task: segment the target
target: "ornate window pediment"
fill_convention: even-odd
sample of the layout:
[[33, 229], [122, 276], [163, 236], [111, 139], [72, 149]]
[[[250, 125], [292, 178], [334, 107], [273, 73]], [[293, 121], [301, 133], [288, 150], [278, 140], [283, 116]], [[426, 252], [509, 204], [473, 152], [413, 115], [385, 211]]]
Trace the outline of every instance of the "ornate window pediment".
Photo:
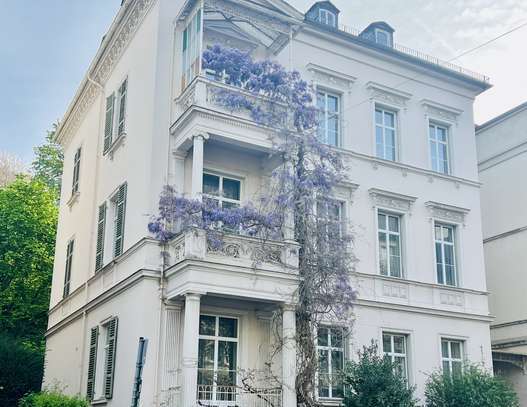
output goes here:
[[351, 76], [316, 64], [310, 63], [306, 66], [308, 71], [312, 74], [313, 81], [321, 85], [344, 90], [350, 90], [353, 84], [356, 80], [356, 77]]
[[433, 119], [443, 120], [447, 122], [453, 123], [457, 123], [459, 115], [463, 112], [462, 110], [452, 107], [435, 102], [427, 99], [422, 99], [421, 103], [424, 108], [426, 116]]
[[449, 222], [452, 222], [460, 224], [464, 224], [466, 216], [470, 210], [466, 208], [459, 207], [440, 203], [432, 201], [429, 201], [424, 204], [428, 209], [432, 217]]
[[403, 108], [407, 106], [407, 102], [412, 96], [412, 94], [393, 88], [371, 81], [366, 84], [366, 86], [370, 93], [370, 97], [374, 100]]
[[374, 188], [370, 188], [369, 191], [370, 196], [375, 206], [379, 206], [384, 208], [391, 209], [398, 211], [410, 212], [413, 204], [417, 199], [416, 197], [410, 196], [405, 195], [393, 192]]

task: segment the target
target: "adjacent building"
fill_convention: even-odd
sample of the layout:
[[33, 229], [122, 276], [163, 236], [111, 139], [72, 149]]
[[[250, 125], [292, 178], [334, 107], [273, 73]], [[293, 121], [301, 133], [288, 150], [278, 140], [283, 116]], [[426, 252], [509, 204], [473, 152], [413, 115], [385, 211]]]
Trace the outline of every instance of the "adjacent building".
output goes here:
[[527, 124], [527, 102], [477, 127], [476, 133], [480, 179], [482, 183], [482, 205], [484, 248], [488, 288], [491, 294], [489, 298], [491, 312], [495, 317], [491, 327], [491, 332], [494, 368], [496, 373], [505, 377], [512, 383], [521, 400], [522, 405], [527, 404], [527, 305], [525, 293], [527, 285], [525, 270], [527, 263], [525, 248], [527, 244], [527, 212], [525, 208], [527, 193], [517, 181], [518, 176], [522, 177], [527, 167], [527, 135], [524, 129]]
[[[167, 184], [189, 197], [211, 196], [222, 205], [240, 205], [266, 189], [272, 168], [267, 157], [271, 147], [268, 132], [243, 113], [228, 111], [214, 100], [215, 89], [241, 90], [223, 83], [221, 73], [201, 70], [201, 50], [216, 44], [248, 51], [256, 59], [269, 58], [299, 72], [313, 87], [322, 120], [318, 135], [342, 154], [350, 170], [350, 182], [337, 188], [338, 216], [353, 225], [354, 249], [359, 261], [352, 279], [358, 293], [352, 335], [343, 337], [341, 326], [321, 326], [316, 334], [320, 361], [317, 396], [328, 405], [338, 405], [343, 391], [337, 375], [341, 365], [374, 339], [422, 397], [427, 374], [437, 368], [458, 372], [467, 360], [491, 367], [488, 298], [483, 259], [480, 200], [473, 107], [475, 97], [490, 87], [487, 78], [396, 44], [394, 28], [384, 22], [375, 22], [359, 33], [339, 25], [339, 10], [329, 1], [316, 2], [304, 15], [283, 0], [125, 0], [62, 121], [56, 137], [66, 151], [47, 339], [45, 386], [58, 382], [69, 392], [86, 395], [94, 405], [124, 406], [139, 398], [141, 406], [295, 406], [295, 347], [286, 345], [269, 366], [276, 331], [286, 336], [295, 332], [294, 293], [298, 285], [298, 262], [287, 241], [268, 242], [265, 247], [247, 236], [231, 235], [220, 251], [208, 246], [202, 234], [184, 233], [169, 243], [170, 261], [163, 266], [160, 244], [147, 233], [148, 218], [157, 212], [160, 190]], [[249, 369], [255, 372], [257, 394], [241, 390], [239, 373]], [[142, 387], [138, 397], [136, 365], [142, 370]], [[283, 315], [279, 327], [271, 317], [276, 311]], [[278, 385], [260, 378], [281, 377]]]

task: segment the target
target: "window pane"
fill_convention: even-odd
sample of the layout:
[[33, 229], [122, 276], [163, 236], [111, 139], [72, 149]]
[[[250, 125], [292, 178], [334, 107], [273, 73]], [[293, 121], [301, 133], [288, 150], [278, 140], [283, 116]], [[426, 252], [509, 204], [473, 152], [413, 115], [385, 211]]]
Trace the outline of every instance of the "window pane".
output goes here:
[[328, 111], [331, 112], [338, 112], [338, 98], [334, 96], [328, 95]]
[[443, 227], [443, 239], [448, 242], [453, 242], [453, 228], [451, 227]]
[[379, 213], [378, 216], [378, 223], [379, 229], [384, 230], [386, 230], [386, 215]]
[[452, 373], [450, 371], [450, 366], [448, 361], [443, 361], [442, 365], [443, 367], [443, 372], [444, 374], [448, 374]]
[[381, 274], [386, 275], [388, 274], [388, 266], [387, 261], [388, 263], [387, 247], [386, 234], [382, 233], [379, 233], [379, 252], [380, 270]]
[[342, 337], [343, 339], [342, 329], [338, 328], [332, 328], [331, 331], [331, 346], [339, 348], [342, 347]]
[[322, 327], [318, 329], [318, 346], [327, 346], [329, 345], [328, 340], [328, 328]]
[[321, 373], [325, 373], [329, 372], [329, 367], [328, 352], [330, 351], [324, 350], [319, 350], [319, 372]]
[[383, 334], [383, 351], [386, 352], [392, 352], [391, 343], [391, 335], [385, 334]]
[[237, 345], [236, 342], [224, 341], [218, 341], [218, 359], [217, 361], [218, 369], [231, 370], [231, 371], [236, 370], [236, 360], [237, 354], [236, 355], [237, 348], [236, 350]]
[[440, 241], [441, 239], [442, 241], [442, 227], [439, 225], [435, 225], [434, 229], [435, 231], [435, 239]]
[[406, 358], [402, 357], [395, 357], [394, 360], [396, 373], [401, 377], [406, 378]]
[[208, 194], [215, 195], [219, 195], [219, 180], [220, 180], [218, 176], [207, 174], [203, 174], [203, 193]]
[[389, 219], [389, 229], [391, 232], [395, 232], [398, 233], [399, 231], [399, 218], [395, 216], [390, 216]]
[[240, 200], [240, 181], [224, 178], [223, 181], [223, 196], [229, 199], [238, 200]]
[[236, 338], [237, 336], [237, 321], [236, 319], [228, 318], [221, 318], [220, 316], [219, 321], [219, 336], [222, 337], [227, 337]]
[[461, 359], [461, 346], [460, 342], [450, 342], [451, 350], [451, 357], [455, 359]]
[[384, 115], [384, 122], [385, 126], [394, 128], [395, 126], [395, 114], [390, 112], [385, 112]]
[[214, 341], [212, 340], [199, 339], [198, 365], [198, 369], [214, 369]]
[[462, 362], [454, 361], [452, 363], [452, 372], [453, 376], [457, 376], [461, 375], [462, 371]]
[[454, 267], [449, 265], [445, 265], [446, 283], [448, 285], [452, 285], [452, 286], [456, 285], [455, 271]]
[[332, 373], [336, 373], [341, 371], [343, 366], [343, 355], [342, 351], [333, 350], [332, 352], [331, 350], [332, 364]]
[[447, 133], [446, 129], [441, 127], [437, 127], [437, 136], [440, 141], [446, 142], [447, 140]]
[[449, 357], [449, 348], [448, 341], [444, 341], [444, 339], [441, 343], [442, 351], [442, 357], [447, 358]]
[[383, 123], [383, 114], [381, 110], [377, 110], [376, 108], [375, 113], [375, 120], [376, 124], [378, 124], [382, 125]]
[[454, 265], [454, 249], [452, 245], [445, 244], [444, 247], [444, 252], [445, 256], [444, 263], [448, 265]]
[[432, 168], [434, 171], [438, 171], [437, 154], [436, 147], [436, 143], [434, 142], [430, 142], [430, 150], [431, 158]]
[[435, 126], [431, 125], [429, 125], [429, 136], [431, 139], [435, 139]]
[[405, 354], [405, 337], [400, 335], [396, 335], [395, 337], [394, 335], [394, 349], [395, 353]]
[[215, 326], [216, 318], [213, 316], [200, 315], [200, 324], [199, 333], [202, 335], [208, 335], [212, 336], [215, 335]]

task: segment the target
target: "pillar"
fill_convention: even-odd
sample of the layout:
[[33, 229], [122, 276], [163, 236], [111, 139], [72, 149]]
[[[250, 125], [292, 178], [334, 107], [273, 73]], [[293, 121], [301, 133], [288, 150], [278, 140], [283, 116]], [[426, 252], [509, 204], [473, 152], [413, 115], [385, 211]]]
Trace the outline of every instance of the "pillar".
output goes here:
[[283, 341], [282, 354], [282, 389], [283, 407], [297, 407], [296, 388], [296, 377], [297, 373], [296, 366], [297, 357], [296, 352], [296, 317], [295, 306], [290, 304], [283, 305], [282, 316]]
[[182, 362], [183, 389], [183, 406], [188, 407], [196, 405], [197, 389], [197, 377], [199, 338], [200, 301], [200, 294], [188, 293], [185, 298], [184, 322]]

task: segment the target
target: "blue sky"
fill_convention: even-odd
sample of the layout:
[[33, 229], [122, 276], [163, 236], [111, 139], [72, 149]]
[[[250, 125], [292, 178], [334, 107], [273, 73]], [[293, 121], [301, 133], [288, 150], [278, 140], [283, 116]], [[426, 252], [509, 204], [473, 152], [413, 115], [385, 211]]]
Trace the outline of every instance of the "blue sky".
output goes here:
[[[40, 144], [51, 124], [63, 115], [114, 16], [118, 10], [121, 0], [0, 0], [0, 90], [2, 94], [0, 101], [0, 150], [15, 154], [27, 163], [31, 163], [33, 146]], [[341, 10], [341, 23], [361, 29], [374, 20], [385, 20], [395, 28], [397, 42], [444, 59], [449, 59], [510, 29], [527, 20], [527, 0], [441, 0], [404, 0], [404, 8], [400, 0], [334, 0], [335, 5]], [[468, 68], [488, 75], [495, 86], [477, 99], [475, 106], [476, 121], [480, 123], [526, 100], [527, 81], [525, 55], [525, 44], [527, 40], [527, 28], [518, 31], [455, 62]], [[290, 0], [291, 4], [304, 12], [314, 0]]]

